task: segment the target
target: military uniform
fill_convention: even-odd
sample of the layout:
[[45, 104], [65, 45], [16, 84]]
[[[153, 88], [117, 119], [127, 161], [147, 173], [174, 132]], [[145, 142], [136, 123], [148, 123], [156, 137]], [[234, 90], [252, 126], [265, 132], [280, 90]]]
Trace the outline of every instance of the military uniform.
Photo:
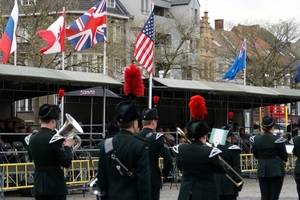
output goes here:
[[68, 193], [66, 182], [63, 170], [60, 166], [67, 168], [71, 165], [72, 157], [72, 153], [71, 148], [63, 146], [64, 140], [60, 140], [53, 143], [49, 145], [49, 142], [54, 135], [50, 129], [45, 128], [41, 128], [39, 132], [32, 134], [29, 141], [28, 152], [29, 158], [34, 161], [35, 168], [34, 177], [34, 195], [67, 195]]
[[[39, 112], [39, 116], [42, 122], [39, 132], [31, 134], [25, 138], [25, 140], [28, 146], [28, 155], [30, 160], [33, 161], [35, 167], [34, 178], [34, 193], [35, 199], [40, 200], [52, 199], [55, 200], [65, 200], [68, 193], [66, 182], [63, 169], [61, 167], [67, 168], [71, 165], [72, 157], [72, 152], [70, 147], [64, 145], [65, 139], [61, 137], [55, 141], [55, 140], [52, 140], [54, 135], [52, 131], [56, 125], [55, 121], [59, 119], [59, 113], [60, 111], [57, 105], [44, 104], [40, 107]], [[67, 141], [68, 145], [73, 144]], [[54, 141], [55, 142], [50, 143], [50, 141]]]
[[253, 143], [253, 153], [255, 158], [258, 159], [258, 163], [257, 176], [259, 180], [260, 187], [262, 198], [262, 200], [271, 200], [278, 199], [279, 197], [283, 182], [283, 179], [285, 175], [284, 162], [286, 162], [288, 158], [288, 154], [286, 150], [285, 143], [286, 140], [284, 138], [275, 136], [268, 130], [275, 125], [275, 120], [267, 116], [263, 118], [263, 126], [265, 130], [265, 134], [250, 138]]
[[161, 134], [154, 134], [150, 128], [144, 128], [141, 132], [137, 134], [139, 136], [147, 139], [149, 146], [149, 156], [150, 172], [151, 188], [154, 188], [159, 189], [162, 187], [161, 182], [161, 174], [160, 169], [158, 165], [158, 161], [160, 154], [162, 158], [163, 156], [163, 166], [162, 173], [164, 177], [168, 177], [169, 174], [172, 166], [172, 158], [170, 154], [170, 152]]
[[[126, 129], [121, 129], [119, 134], [117, 134], [113, 137], [112, 142], [115, 156], [120, 160], [120, 162], [134, 175], [130, 176], [126, 173], [121, 176], [120, 169], [120, 165], [115, 165], [113, 159], [107, 156], [106, 141], [100, 144], [100, 151], [97, 176], [98, 180], [101, 198], [109, 200], [122, 200], [126, 199], [135, 200], [150, 200], [150, 181], [149, 170], [148, 145], [146, 140], [135, 135], [130, 131]], [[117, 115], [116, 118], [119, 123], [128, 123], [137, 120], [139, 116], [137, 104], [128, 100], [117, 104], [116, 111]]]
[[[221, 174], [215, 174], [215, 179], [220, 199], [232, 200], [236, 200], [238, 193], [241, 189], [241, 187], [242, 186], [238, 187], [225, 175]], [[240, 164], [240, 157], [241, 149], [236, 145], [231, 144], [227, 141], [225, 145], [218, 145], [218, 148], [223, 152], [220, 155], [236, 172], [241, 175]], [[233, 171], [229, 169], [226, 169], [226, 174], [228, 174], [234, 181], [239, 182], [241, 181]]]
[[215, 151], [218, 149], [206, 146], [200, 141], [196, 141], [191, 144], [182, 144], [178, 146], [178, 151], [176, 151], [176, 161], [178, 169], [182, 172], [182, 180], [178, 200], [198, 199], [213, 200], [218, 200], [219, 198], [217, 190], [214, 179], [214, 173], [220, 173], [224, 174], [225, 170], [221, 162], [218, 157], [221, 151]]
[[294, 170], [295, 177], [295, 181], [297, 186], [298, 199], [300, 199], [300, 158], [299, 160], [300, 156], [300, 136], [294, 136], [292, 140], [294, 145], [293, 152], [293, 154], [297, 157]]

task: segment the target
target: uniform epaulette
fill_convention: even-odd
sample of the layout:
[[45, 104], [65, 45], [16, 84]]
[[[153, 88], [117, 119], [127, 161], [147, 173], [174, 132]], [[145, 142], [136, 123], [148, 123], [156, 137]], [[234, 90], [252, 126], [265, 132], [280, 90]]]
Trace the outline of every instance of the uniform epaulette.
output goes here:
[[179, 146], [180, 144], [176, 145], [172, 147], [173, 153], [174, 151], [177, 155], [179, 152]]
[[229, 150], [241, 150], [239, 146], [235, 145], [231, 145], [228, 149]]
[[289, 141], [289, 145], [290, 144], [294, 145], [293, 139], [295, 138], [293, 138]]
[[165, 134], [157, 133], [156, 134], [156, 140], [160, 138], [160, 137], [164, 135]]
[[215, 147], [213, 147], [210, 153], [209, 158], [211, 158], [223, 152], [219, 149]]
[[148, 141], [144, 138], [137, 135], [134, 135], [134, 137], [142, 141], [146, 142]]
[[282, 137], [278, 138], [274, 143], [285, 143], [286, 141], [286, 139]]
[[65, 140], [65, 138], [59, 134], [57, 134], [53, 135], [53, 136], [49, 142], [49, 144], [53, 143], [60, 140]]
[[249, 139], [251, 143], [255, 143], [254, 142], [256, 135], [252, 136], [251, 135]]
[[25, 139], [24, 139], [26, 144], [29, 145], [30, 137], [34, 134], [36, 133], [32, 133], [32, 134], [26, 136]]

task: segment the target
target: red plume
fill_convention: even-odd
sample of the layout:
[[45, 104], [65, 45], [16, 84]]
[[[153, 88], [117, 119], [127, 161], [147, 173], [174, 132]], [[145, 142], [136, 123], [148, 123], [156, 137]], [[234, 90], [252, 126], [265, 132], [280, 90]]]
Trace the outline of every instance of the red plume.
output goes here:
[[125, 68], [124, 77], [124, 86], [123, 90], [126, 96], [127, 95], [132, 95], [135, 97], [143, 97], [144, 95], [144, 85], [142, 80], [142, 76], [140, 68], [133, 64], [130, 64], [129, 66]]
[[193, 120], [194, 119], [200, 119], [204, 118], [204, 117], [207, 113], [205, 102], [205, 100], [202, 96], [198, 95], [197, 95], [190, 97], [190, 101], [188, 105], [189, 105], [190, 111]]
[[59, 100], [60, 98], [61, 100], [64, 95], [65, 91], [63, 89], [59, 89], [58, 96]]
[[154, 96], [153, 99], [154, 104], [157, 104], [158, 103], [160, 98], [158, 97], [160, 96]]
[[229, 120], [232, 120], [234, 116], [234, 112], [229, 112], [228, 115]]

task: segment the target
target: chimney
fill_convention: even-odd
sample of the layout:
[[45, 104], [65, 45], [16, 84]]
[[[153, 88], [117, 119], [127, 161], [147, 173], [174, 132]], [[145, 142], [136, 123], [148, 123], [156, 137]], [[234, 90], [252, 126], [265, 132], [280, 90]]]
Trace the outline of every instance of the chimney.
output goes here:
[[215, 30], [224, 30], [224, 20], [222, 19], [216, 19], [215, 22]]

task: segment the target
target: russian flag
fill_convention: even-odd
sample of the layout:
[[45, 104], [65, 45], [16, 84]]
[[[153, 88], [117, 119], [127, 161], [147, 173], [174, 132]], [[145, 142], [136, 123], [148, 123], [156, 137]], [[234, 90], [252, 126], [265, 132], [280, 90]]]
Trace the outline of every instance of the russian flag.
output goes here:
[[48, 44], [48, 46], [41, 49], [40, 50], [41, 53], [48, 54], [60, 52], [64, 52], [65, 48], [64, 42], [65, 34], [65, 12], [63, 12], [61, 16], [46, 30], [41, 30], [36, 33], [36, 35], [40, 35], [44, 41]]
[[0, 62], [5, 63], [6, 63], [9, 57], [10, 53], [13, 53], [16, 49], [17, 43], [16, 30], [17, 32], [18, 14], [19, 12], [17, 0], [15, 0], [15, 2], [11, 15], [8, 20], [8, 22], [5, 28], [5, 30], [1, 39], [0, 44], [0, 50], [2, 53], [3, 54], [1, 58], [0, 57]]

